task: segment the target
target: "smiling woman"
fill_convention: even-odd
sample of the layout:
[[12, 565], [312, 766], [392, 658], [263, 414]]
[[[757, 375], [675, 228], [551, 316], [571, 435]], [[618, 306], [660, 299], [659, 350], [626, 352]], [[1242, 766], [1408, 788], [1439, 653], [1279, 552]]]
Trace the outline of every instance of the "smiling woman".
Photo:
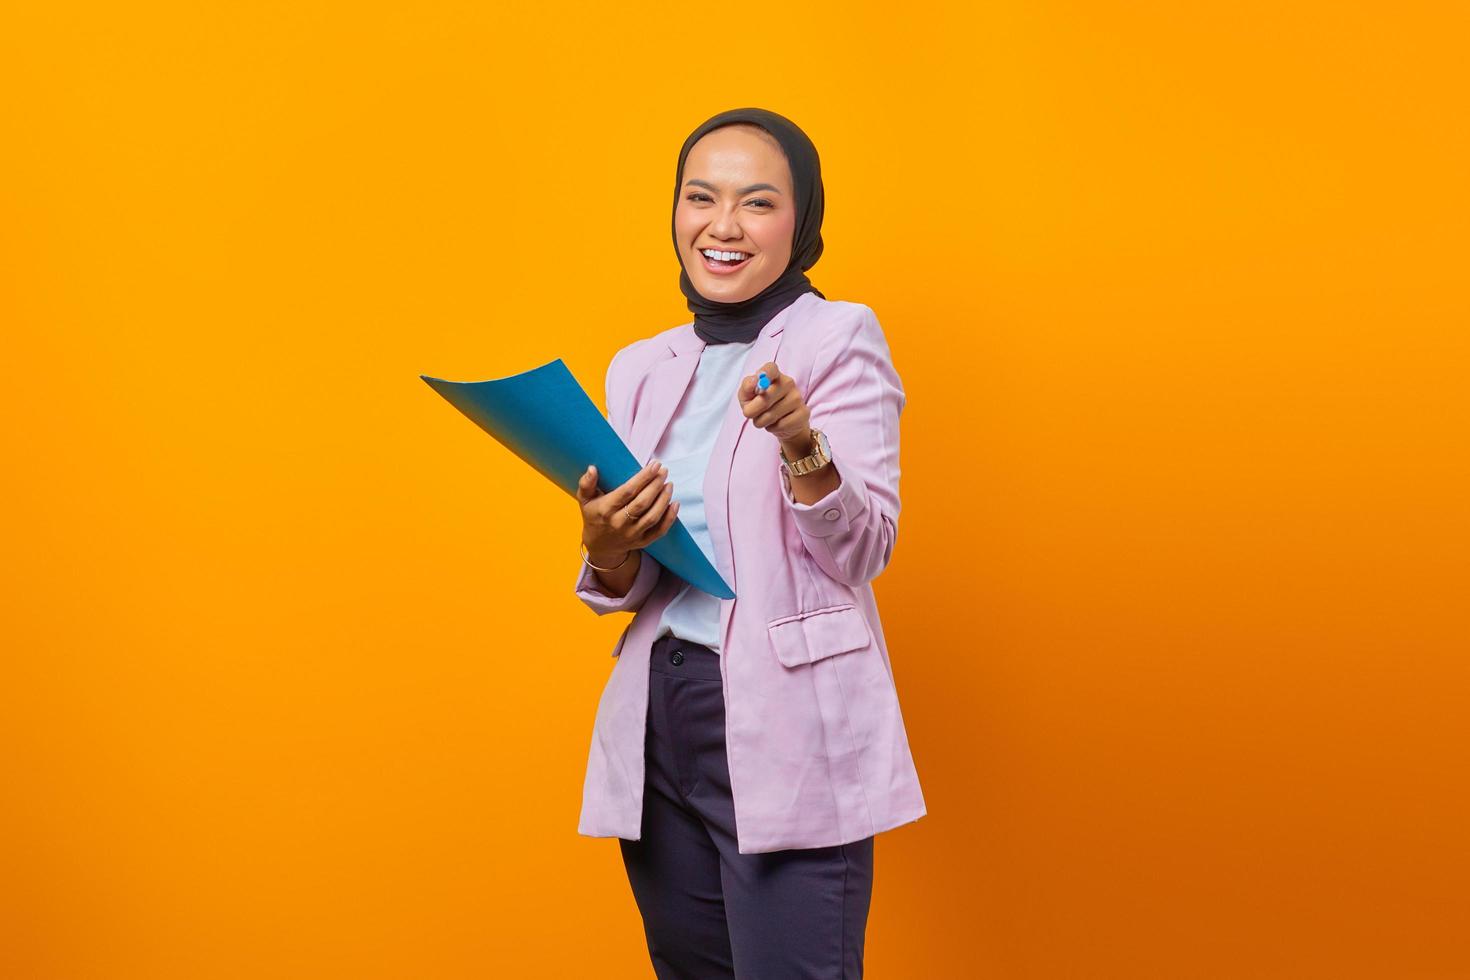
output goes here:
[[[683, 230], [687, 241], [694, 241], [695, 263], [715, 275], [728, 275], [737, 270], [761, 267], [766, 276], [747, 277], [722, 297], [725, 302], [736, 302], [755, 295], [774, 282], [791, 258], [791, 236], [795, 226], [794, 214], [789, 204], [791, 193], [789, 177], [783, 179], [784, 187], [764, 182], [724, 189], [719, 180], [738, 170], [745, 173], [767, 170], [776, 175], [790, 172], [779, 146], [764, 130], [751, 126], [729, 126], [710, 134], [695, 145], [685, 163], [686, 172], [708, 174], [708, 178], [690, 177], [675, 216], [676, 236]], [[706, 296], [718, 292], [717, 284], [698, 278], [693, 283]], [[735, 209], [753, 217], [732, 224], [726, 214]], [[752, 263], [759, 249], [761, 263]], [[757, 196], [765, 191], [770, 197]]]
[[[875, 314], [862, 303], [827, 301], [805, 275], [822, 253], [823, 192], [817, 150], [793, 122], [763, 109], [736, 109], [712, 117], [685, 139], [676, 173], [672, 231], [682, 290], [694, 320], [619, 349], [606, 375], [608, 421], [648, 469], [620, 487], [600, 488], [589, 474], [579, 490], [586, 552], [576, 594], [597, 613], [636, 612], [617, 646], [591, 738], [579, 833], [618, 838], [657, 977], [727, 978], [744, 977], [860, 978], [876, 835], [925, 815], [871, 583], [892, 556], [898, 511], [898, 422], [905, 396]], [[734, 600], [703, 593], [640, 552], [671, 527], [675, 509], [679, 520], [736, 592]]]
[[[722, 274], [741, 266], [752, 256], [749, 251], [729, 247], [724, 243], [712, 243], [697, 250], [707, 259], [707, 266], [713, 271]], [[691, 191], [686, 197], [694, 211], [717, 205], [719, 200], [719, 188], [705, 179], [691, 178], [686, 185], [693, 188], [708, 188], [711, 193], [698, 190]], [[758, 183], [734, 190], [734, 197], [741, 198], [759, 191], [769, 191], [775, 194], [782, 194], [782, 189], [767, 183]], [[771, 200], [757, 197], [742, 204], [758, 210], [775, 211], [780, 210]], [[732, 131], [744, 130], [767, 136], [764, 130], [753, 127], [728, 127]], [[708, 141], [702, 141], [699, 147], [704, 147]], [[785, 259], [789, 261], [789, 247]], [[718, 140], [718, 135], [710, 138]], [[784, 155], [781, 162], [784, 167]], [[701, 156], [710, 155], [702, 152]]]
[[819, 159], [814, 146], [795, 125], [773, 113], [754, 109], [725, 112], [702, 125], [684, 142], [676, 171], [673, 241], [681, 263], [680, 287], [696, 317], [696, 332], [708, 342], [749, 342], [770, 318], [804, 292], [818, 292], [805, 275], [822, 254], [821, 224], [824, 208]]

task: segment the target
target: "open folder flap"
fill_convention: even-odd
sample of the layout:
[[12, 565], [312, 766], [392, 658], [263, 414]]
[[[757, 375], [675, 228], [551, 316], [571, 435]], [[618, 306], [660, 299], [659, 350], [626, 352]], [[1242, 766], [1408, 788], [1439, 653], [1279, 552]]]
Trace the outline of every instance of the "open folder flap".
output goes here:
[[[589, 464], [597, 467], [599, 488], [605, 492], [618, 487], [643, 467], [610, 425], [560, 358], [539, 367], [505, 378], [475, 382], [457, 382], [421, 375], [423, 380], [482, 429], [565, 492], [576, 498], [576, 486]], [[691, 585], [719, 598], [734, 598], [734, 593], [680, 520], [676, 520], [668, 532], [643, 550], [650, 557]]]

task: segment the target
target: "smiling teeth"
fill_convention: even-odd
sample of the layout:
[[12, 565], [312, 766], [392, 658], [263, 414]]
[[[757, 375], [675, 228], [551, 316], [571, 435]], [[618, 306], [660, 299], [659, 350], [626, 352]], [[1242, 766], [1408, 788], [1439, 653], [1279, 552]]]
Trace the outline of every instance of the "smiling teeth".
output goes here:
[[714, 259], [726, 261], [733, 261], [742, 260], [748, 257], [747, 253], [737, 252], [726, 252], [711, 250], [701, 250], [703, 254]]

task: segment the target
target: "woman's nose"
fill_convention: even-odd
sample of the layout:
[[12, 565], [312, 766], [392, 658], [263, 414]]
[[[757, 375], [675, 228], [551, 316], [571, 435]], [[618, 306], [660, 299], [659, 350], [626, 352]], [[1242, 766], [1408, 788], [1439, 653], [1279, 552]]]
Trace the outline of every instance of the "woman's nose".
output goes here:
[[734, 211], [727, 211], [715, 217], [710, 226], [712, 236], [722, 239], [738, 239], [742, 236]]

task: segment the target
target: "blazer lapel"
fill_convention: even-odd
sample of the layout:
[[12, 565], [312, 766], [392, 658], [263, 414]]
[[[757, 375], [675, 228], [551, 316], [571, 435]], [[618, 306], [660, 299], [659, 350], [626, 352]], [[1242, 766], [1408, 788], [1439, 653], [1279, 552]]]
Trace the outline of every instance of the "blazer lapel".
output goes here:
[[[736, 390], [730, 393], [730, 402], [707, 464], [703, 488], [706, 523], [716, 555], [716, 567], [732, 590], [738, 589], [733, 561], [733, 546], [729, 517], [730, 482], [735, 452], [742, 436], [756, 427], [744, 415]], [[741, 378], [757, 372], [762, 363], [774, 360], [780, 345], [780, 338], [789, 306], [770, 321], [747, 353]], [[769, 449], [774, 459], [778, 460], [776, 441], [767, 434], [756, 430], [756, 434], [770, 442]]]
[[656, 363], [646, 376], [646, 397], [635, 416], [628, 446], [640, 465], [648, 462], [667, 428], [693, 377], [705, 342], [696, 335], [691, 324], [676, 330], [668, 342], [668, 354]]

